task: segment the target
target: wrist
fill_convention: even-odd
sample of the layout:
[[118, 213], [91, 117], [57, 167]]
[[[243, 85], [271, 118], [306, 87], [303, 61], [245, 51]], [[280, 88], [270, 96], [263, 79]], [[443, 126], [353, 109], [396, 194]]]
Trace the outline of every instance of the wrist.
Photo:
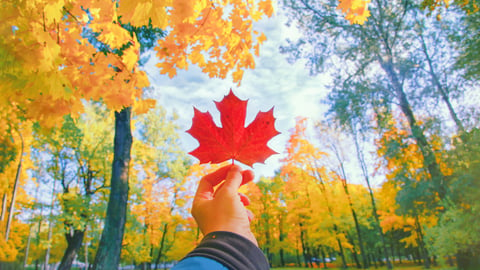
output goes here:
[[269, 269], [269, 263], [262, 251], [249, 239], [242, 235], [229, 231], [215, 231], [205, 235], [200, 244], [191, 252], [186, 256], [188, 257], [201, 256], [213, 259], [218, 261], [226, 266], [230, 269], [248, 269], [265, 270]]
[[246, 228], [240, 228], [237, 226], [230, 227], [228, 226], [214, 226], [209, 228], [201, 229], [201, 230], [204, 236], [216, 232], [229, 232], [243, 237], [250, 241], [255, 245], [258, 247], [258, 243], [253, 233], [250, 229], [250, 227]]

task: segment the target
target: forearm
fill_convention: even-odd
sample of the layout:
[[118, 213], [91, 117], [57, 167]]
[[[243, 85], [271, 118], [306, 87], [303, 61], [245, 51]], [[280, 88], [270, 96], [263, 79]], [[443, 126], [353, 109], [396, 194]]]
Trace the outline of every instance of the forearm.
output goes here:
[[184, 258], [201, 257], [205, 257], [217, 261], [229, 269], [238, 270], [269, 270], [269, 264], [263, 253], [253, 242], [242, 236], [231, 232], [218, 231], [207, 234], [199, 245]]

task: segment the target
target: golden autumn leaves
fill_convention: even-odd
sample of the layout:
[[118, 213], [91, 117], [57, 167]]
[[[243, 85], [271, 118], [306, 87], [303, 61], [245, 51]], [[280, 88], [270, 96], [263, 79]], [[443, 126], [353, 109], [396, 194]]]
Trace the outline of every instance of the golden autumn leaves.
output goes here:
[[[234, 0], [223, 1], [193, 0], [123, 0], [119, 1], [89, 0], [74, 1], [56, 0], [40, 0], [19, 3], [6, 1], [0, 13], [0, 33], [0, 54], [6, 56], [0, 65], [0, 89], [2, 93], [0, 104], [5, 107], [14, 104], [22, 109], [26, 117], [52, 127], [62, 115], [82, 113], [82, 100], [102, 100], [111, 110], [118, 110], [126, 106], [133, 106], [137, 113], [143, 113], [154, 105], [153, 101], [142, 99], [143, 88], [149, 86], [149, 78], [138, 66], [140, 41], [135, 34], [122, 27], [120, 23], [135, 26], [149, 25], [164, 30], [165, 36], [159, 40], [155, 48], [159, 63], [160, 73], [173, 77], [179, 69], [187, 69], [192, 64], [200, 67], [202, 71], [212, 77], [226, 78], [230, 72], [234, 82], [240, 82], [246, 69], [255, 68], [254, 55], [259, 55], [259, 47], [266, 40], [266, 36], [255, 28], [253, 23], [263, 18], [272, 16], [274, 11], [271, 0], [248, 1]], [[344, 0], [339, 4], [342, 11], [355, 16], [365, 14], [366, 4], [364, 0]], [[111, 50], [101, 53], [85, 34], [85, 29], [98, 34], [97, 39]], [[122, 54], [115, 53], [115, 49], [123, 47]]]
[[370, 13], [368, 9], [368, 5], [370, 1], [371, 0], [339, 0], [339, 4], [337, 8], [339, 9], [345, 14], [345, 18], [353, 24], [363, 24], [367, 19], [370, 15]]

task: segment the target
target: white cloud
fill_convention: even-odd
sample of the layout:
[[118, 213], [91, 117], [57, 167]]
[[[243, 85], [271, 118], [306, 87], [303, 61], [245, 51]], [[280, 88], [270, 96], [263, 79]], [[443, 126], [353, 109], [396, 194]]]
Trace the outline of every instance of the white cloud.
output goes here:
[[[256, 58], [256, 68], [252, 70], [246, 70], [240, 87], [238, 87], [230, 80], [211, 79], [198, 68], [191, 65], [188, 71], [179, 70], [177, 76], [171, 79], [164, 75], [160, 75], [158, 70], [155, 66], [155, 56], [151, 57], [145, 68], [155, 89], [155, 95], [161, 105], [170, 111], [175, 109], [180, 115], [180, 123], [185, 130], [191, 126], [191, 120], [193, 116], [193, 106], [202, 111], [208, 110], [216, 120], [219, 116], [213, 101], [220, 101], [231, 87], [235, 94], [242, 99], [249, 99], [246, 123], [251, 122], [258, 111], [265, 111], [274, 106], [274, 115], [277, 119], [276, 128], [282, 133], [268, 142], [271, 148], [280, 153], [284, 153], [290, 130], [295, 126], [295, 117], [302, 116], [317, 119], [322, 117], [326, 108], [320, 102], [327, 92], [325, 85], [328, 83], [328, 78], [324, 76], [311, 77], [303, 62], [291, 64], [286, 61], [286, 56], [279, 53], [279, 46], [287, 38], [294, 39], [298, 38], [298, 32], [290, 30], [285, 24], [285, 19], [281, 14], [271, 19], [260, 22], [257, 27], [265, 32], [268, 39], [261, 48], [260, 57]], [[257, 176], [272, 176], [275, 170], [279, 168], [282, 155], [275, 155], [266, 160], [266, 165], [260, 164], [254, 164], [254, 170]], [[198, 144], [194, 138], [185, 133], [180, 135], [184, 146], [187, 151], [193, 150]]]

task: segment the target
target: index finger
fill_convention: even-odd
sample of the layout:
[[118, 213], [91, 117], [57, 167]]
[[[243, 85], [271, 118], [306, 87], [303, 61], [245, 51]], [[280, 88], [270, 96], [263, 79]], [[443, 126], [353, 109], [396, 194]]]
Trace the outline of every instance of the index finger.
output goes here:
[[224, 180], [226, 177], [232, 165], [222, 167], [214, 172], [204, 176], [200, 181], [199, 185], [196, 192], [194, 200], [203, 199], [213, 199], [214, 187]]

